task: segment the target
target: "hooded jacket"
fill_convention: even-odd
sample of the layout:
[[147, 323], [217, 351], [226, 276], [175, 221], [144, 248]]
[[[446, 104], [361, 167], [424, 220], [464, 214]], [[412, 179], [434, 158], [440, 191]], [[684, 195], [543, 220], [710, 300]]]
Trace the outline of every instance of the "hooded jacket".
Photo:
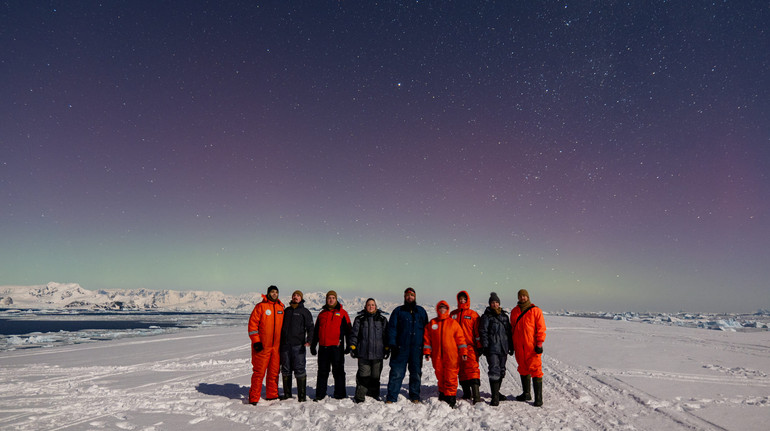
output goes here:
[[383, 360], [387, 334], [387, 320], [378, 308], [374, 313], [369, 313], [365, 310], [360, 311], [355, 317], [349, 341], [350, 346], [356, 346], [356, 353], [358, 358], [369, 360]]
[[[457, 304], [458, 308], [454, 310], [450, 313], [450, 317], [459, 323], [469, 347], [482, 348], [479, 332], [479, 316], [477, 312], [470, 309], [470, 299], [469, 295], [466, 291], [462, 291], [457, 294]], [[462, 293], [468, 299], [464, 304], [460, 303], [459, 299]]]
[[460, 325], [454, 320], [450, 318], [448, 312], [442, 315], [437, 311], [442, 304], [449, 309], [449, 304], [445, 301], [441, 301], [436, 305], [437, 317], [431, 320], [425, 329], [424, 337], [423, 354], [430, 355], [435, 367], [438, 362], [449, 368], [454, 368], [456, 376], [459, 362], [459, 357], [467, 354], [467, 345]]

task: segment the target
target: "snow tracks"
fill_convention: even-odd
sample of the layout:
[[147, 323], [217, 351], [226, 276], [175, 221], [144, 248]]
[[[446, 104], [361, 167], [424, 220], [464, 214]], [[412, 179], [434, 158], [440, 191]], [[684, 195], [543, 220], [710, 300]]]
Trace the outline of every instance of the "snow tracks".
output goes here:
[[[489, 406], [489, 384], [483, 376], [481, 390], [484, 402], [475, 406], [462, 400], [454, 410], [437, 400], [436, 380], [430, 362], [423, 369], [423, 404], [412, 404], [402, 397], [397, 403], [387, 404], [368, 399], [362, 404], [354, 404], [351, 399], [298, 403], [295, 399], [283, 401], [261, 401], [256, 407], [246, 404], [251, 367], [245, 327], [223, 327], [79, 345], [3, 352], [0, 356], [0, 430], [69, 430], [114, 429], [151, 430], [270, 429], [293, 430], [379, 430], [432, 429], [496, 430], [509, 429], [544, 430], [572, 430], [763, 429], [770, 416], [768, 397], [770, 344], [769, 333], [740, 334], [604, 320], [547, 316], [548, 336], [545, 346], [544, 408], [536, 408], [527, 403], [505, 401], [497, 408]], [[512, 357], [501, 390], [510, 400], [522, 390]], [[308, 396], [315, 396], [317, 360], [308, 356]], [[347, 393], [352, 396], [355, 384], [355, 360], [346, 359]], [[383, 395], [389, 369], [386, 364], [382, 380]], [[486, 362], [482, 360], [482, 375], [486, 375]]]

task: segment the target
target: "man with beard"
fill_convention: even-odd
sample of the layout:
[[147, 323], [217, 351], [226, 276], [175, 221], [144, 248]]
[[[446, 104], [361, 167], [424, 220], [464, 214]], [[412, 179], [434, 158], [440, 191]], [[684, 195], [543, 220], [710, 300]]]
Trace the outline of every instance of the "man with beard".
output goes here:
[[253, 373], [251, 379], [251, 385], [249, 393], [249, 404], [256, 405], [260, 399], [263, 379], [267, 373], [266, 384], [266, 400], [278, 399], [278, 377], [280, 365], [279, 351], [280, 339], [284, 314], [284, 306], [278, 298], [279, 291], [276, 286], [272, 285], [267, 288], [267, 295], [262, 295], [263, 301], [256, 305], [250, 316], [248, 324], [248, 333], [252, 343], [252, 361]]
[[516, 401], [527, 401], [531, 399], [530, 390], [530, 378], [531, 376], [535, 399], [533, 405], [539, 407], [543, 405], [542, 394], [542, 380], [543, 376], [541, 356], [543, 352], [543, 345], [546, 335], [546, 328], [543, 315], [540, 308], [531, 303], [527, 289], [521, 289], [518, 293], [518, 304], [512, 311], [510, 320], [513, 333], [512, 338], [514, 350], [523, 389], [523, 393], [516, 397]]
[[416, 304], [416, 291], [409, 286], [404, 293], [404, 304], [395, 308], [390, 317], [388, 324], [388, 345], [391, 351], [388, 390], [386, 402], [391, 403], [397, 401], [400, 389], [407, 370], [409, 371], [409, 399], [414, 403], [420, 403], [420, 394], [423, 358], [422, 353], [424, 330], [428, 320], [428, 315], [424, 308]]
[[292, 299], [285, 311], [281, 335], [280, 351], [281, 365], [281, 372], [283, 379], [283, 399], [291, 399], [292, 371], [297, 381], [298, 402], [306, 402], [306, 384], [307, 380], [306, 369], [306, 348], [310, 346], [314, 327], [311, 313], [304, 305], [303, 293], [297, 289], [292, 295]]
[[310, 347], [312, 355], [318, 354], [318, 369], [315, 402], [325, 398], [327, 390], [329, 372], [332, 371], [334, 380], [334, 399], [341, 399], [346, 398], [345, 374], [344, 365], [344, 355], [350, 351], [346, 346], [351, 330], [351, 322], [348, 314], [338, 301], [336, 292], [332, 290], [326, 294], [326, 304], [317, 317], [314, 329], [313, 341]]

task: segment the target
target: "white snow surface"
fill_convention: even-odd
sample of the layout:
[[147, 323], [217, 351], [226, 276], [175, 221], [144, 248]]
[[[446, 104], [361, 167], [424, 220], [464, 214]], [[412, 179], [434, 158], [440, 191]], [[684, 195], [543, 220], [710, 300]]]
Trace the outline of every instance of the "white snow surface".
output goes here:
[[[765, 430], [770, 419], [770, 331], [728, 332], [609, 319], [546, 315], [548, 330], [544, 357], [544, 406], [538, 409], [527, 403], [505, 401], [498, 407], [490, 407], [486, 360], [481, 359], [483, 403], [474, 405], [462, 400], [454, 410], [437, 400], [436, 379], [429, 361], [423, 365], [422, 404], [412, 404], [402, 396], [396, 404], [386, 404], [369, 399], [359, 406], [349, 399], [299, 403], [295, 398], [283, 401], [260, 401], [255, 407], [245, 403], [251, 374], [249, 341], [244, 320], [242, 327], [212, 327], [90, 343], [0, 352], [0, 429], [6, 430], [206, 430], [217, 429], [240, 430], [422, 430], [445, 429], [480, 430]], [[514, 359], [510, 357], [501, 392], [511, 397], [521, 391]], [[308, 356], [308, 396], [315, 396], [317, 357]], [[346, 357], [347, 391], [351, 397], [355, 383], [355, 360]], [[389, 369], [386, 363], [381, 385], [384, 394]]]

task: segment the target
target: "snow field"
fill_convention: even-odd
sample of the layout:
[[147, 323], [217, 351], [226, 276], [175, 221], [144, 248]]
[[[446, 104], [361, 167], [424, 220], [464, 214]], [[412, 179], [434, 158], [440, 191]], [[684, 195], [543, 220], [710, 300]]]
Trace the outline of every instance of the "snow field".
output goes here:
[[[485, 360], [481, 360], [483, 403], [474, 405], [462, 400], [454, 411], [437, 399], [436, 379], [429, 361], [423, 365], [422, 404], [412, 404], [403, 397], [393, 405], [368, 399], [361, 405], [349, 399], [298, 403], [295, 398], [283, 401], [262, 401], [256, 406], [245, 404], [251, 374], [249, 342], [244, 328], [222, 327], [191, 330], [153, 336], [0, 353], [0, 430], [85, 430], [114, 429], [137, 430], [209, 430], [213, 429], [354, 430], [455, 429], [480, 430], [637, 430], [686, 429], [709, 430], [761, 430], [770, 418], [770, 332], [734, 333], [585, 318], [546, 316], [549, 327], [544, 356], [544, 408], [536, 408], [527, 403], [506, 401], [496, 408], [488, 405], [490, 395]], [[510, 397], [521, 392], [515, 361], [511, 356], [501, 392]], [[308, 355], [308, 397], [315, 397], [317, 358]], [[346, 358], [347, 394], [352, 397], [355, 384], [356, 360]], [[386, 363], [381, 381], [384, 394], [389, 368]]]

